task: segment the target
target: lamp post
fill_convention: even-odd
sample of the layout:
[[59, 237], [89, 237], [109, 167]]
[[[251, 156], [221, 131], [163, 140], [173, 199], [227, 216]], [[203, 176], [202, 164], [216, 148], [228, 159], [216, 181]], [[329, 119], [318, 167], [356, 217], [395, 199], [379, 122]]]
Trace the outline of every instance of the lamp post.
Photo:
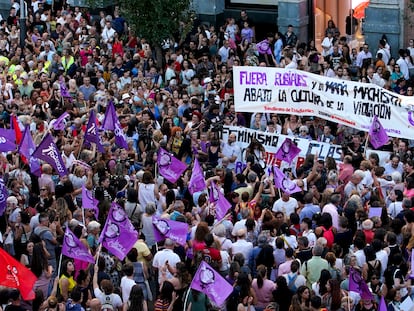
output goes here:
[[20, 28], [20, 46], [22, 49], [23, 50], [25, 46], [26, 32], [27, 32], [26, 27], [26, 4], [24, 0], [20, 0], [20, 16], [19, 20]]

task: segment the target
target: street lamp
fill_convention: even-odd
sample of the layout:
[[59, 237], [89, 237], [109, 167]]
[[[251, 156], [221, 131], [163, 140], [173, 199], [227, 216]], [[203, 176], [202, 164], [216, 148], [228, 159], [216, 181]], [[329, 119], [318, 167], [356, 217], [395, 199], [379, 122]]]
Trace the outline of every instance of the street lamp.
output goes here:
[[26, 32], [27, 32], [26, 27], [26, 4], [24, 0], [20, 0], [20, 16], [19, 20], [20, 28], [20, 46], [22, 49], [23, 50], [25, 46]]

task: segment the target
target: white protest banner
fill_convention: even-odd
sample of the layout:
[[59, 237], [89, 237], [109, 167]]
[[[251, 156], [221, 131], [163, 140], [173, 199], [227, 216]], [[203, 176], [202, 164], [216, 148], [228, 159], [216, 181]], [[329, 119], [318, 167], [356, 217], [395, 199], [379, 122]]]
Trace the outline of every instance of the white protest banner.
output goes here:
[[[287, 137], [291, 138], [292, 141], [302, 150], [292, 164], [296, 168], [302, 165], [307, 155], [310, 154], [318, 154], [318, 160], [326, 160], [327, 157], [333, 157], [337, 163], [342, 162], [341, 153], [342, 155], [342, 146], [312, 140], [296, 138], [285, 135], [269, 133], [242, 127], [230, 126], [224, 126], [222, 132], [222, 140], [227, 141], [229, 135], [233, 132], [236, 136], [236, 140], [242, 151], [241, 157], [237, 160], [235, 169], [236, 173], [240, 173], [244, 170], [246, 157], [245, 152], [252, 139], [255, 139], [265, 147], [266, 158], [264, 160], [264, 164], [281, 166], [281, 161], [275, 158], [275, 154]], [[381, 164], [390, 158], [388, 152], [374, 150], [376, 151], [368, 151], [368, 155], [371, 152], [375, 152], [379, 155]], [[287, 162], [283, 162], [281, 167], [291, 167]]]
[[340, 80], [335, 78], [329, 78], [303, 71], [288, 69], [265, 67], [233, 67], [234, 81], [234, 100], [236, 112], [262, 112], [286, 114], [293, 114], [301, 116], [313, 116], [318, 117], [364, 131], [368, 131], [374, 116], [376, 114], [389, 136], [412, 139], [414, 135], [414, 97], [402, 96], [372, 84]]

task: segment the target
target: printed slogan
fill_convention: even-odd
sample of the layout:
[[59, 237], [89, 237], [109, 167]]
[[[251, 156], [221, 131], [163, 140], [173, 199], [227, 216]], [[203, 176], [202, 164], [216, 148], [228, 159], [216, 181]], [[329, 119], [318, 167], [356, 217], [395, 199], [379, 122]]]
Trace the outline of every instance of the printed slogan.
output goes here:
[[347, 81], [321, 76], [298, 70], [287, 70], [279, 68], [259, 67], [234, 67], [235, 109], [240, 112], [271, 112], [285, 114], [293, 114], [301, 116], [315, 116], [365, 131], [368, 130], [374, 116], [377, 115], [389, 136], [413, 139], [414, 135], [414, 120], [412, 116], [414, 109], [414, 97], [402, 96], [372, 84]]

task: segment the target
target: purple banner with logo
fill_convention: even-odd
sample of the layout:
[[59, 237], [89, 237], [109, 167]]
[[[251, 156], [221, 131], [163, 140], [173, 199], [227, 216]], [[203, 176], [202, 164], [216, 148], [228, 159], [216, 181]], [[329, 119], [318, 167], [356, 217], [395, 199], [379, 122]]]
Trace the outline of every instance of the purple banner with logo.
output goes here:
[[302, 191], [301, 190], [301, 188], [293, 181], [288, 178], [278, 167], [274, 166], [273, 168], [274, 174], [274, 182], [276, 187], [289, 194], [291, 194]]
[[299, 153], [300, 153], [301, 149], [297, 147], [293, 141], [289, 138], [286, 138], [279, 149], [276, 153], [275, 155], [277, 159], [291, 163]]
[[94, 211], [96, 219], [97, 218], [99, 217], [99, 210], [98, 205], [99, 201], [93, 197], [92, 192], [85, 187], [85, 185], [82, 185], [82, 207], [85, 209], [91, 209]]
[[74, 258], [91, 263], [95, 263], [94, 257], [90, 254], [88, 249], [87, 248], [75, 235], [68, 227], [66, 229], [62, 246], [62, 254], [63, 254], [68, 257], [73, 258]]
[[12, 130], [0, 128], [0, 152], [4, 152], [13, 151], [16, 149], [16, 134], [14, 130]]
[[110, 252], [121, 260], [123, 260], [131, 249], [138, 239], [138, 234], [134, 227], [128, 218], [128, 216], [124, 210], [116, 203], [112, 203], [111, 209], [109, 211], [105, 225], [100, 235], [99, 242], [110, 251]]
[[6, 209], [8, 194], [9, 193], [7, 188], [5, 184], [4, 183], [3, 179], [0, 179], [0, 215], [1, 217], [4, 213]]
[[164, 149], [163, 148], [159, 148], [157, 160], [157, 163], [160, 174], [171, 183], [175, 183], [179, 179], [182, 174], [187, 168], [187, 166]]
[[36, 148], [31, 135], [29, 126], [27, 125], [26, 125], [21, 142], [18, 149], [19, 153], [20, 153], [27, 159], [28, 159], [29, 164], [31, 173], [35, 175], [36, 176], [40, 177], [41, 173], [41, 169], [40, 164], [38, 159], [33, 156], [33, 154]]
[[215, 204], [215, 212], [217, 220], [221, 220], [226, 214], [227, 212], [231, 207], [231, 205], [227, 200], [220, 190], [212, 180], [210, 187], [209, 196], [209, 200], [210, 202]]
[[365, 281], [362, 277], [360, 272], [355, 270], [351, 266], [350, 270], [349, 283], [349, 290], [352, 291], [359, 293], [361, 297], [361, 299], [373, 299], [373, 296], [368, 287]]
[[102, 124], [102, 129], [113, 131], [115, 136], [115, 143], [121, 148], [128, 149], [128, 144], [123, 129], [122, 129], [118, 118], [116, 112], [113, 102], [112, 101], [108, 103], [105, 114], [104, 120]]
[[370, 127], [369, 132], [370, 141], [372, 145], [376, 150], [386, 144], [389, 140], [387, 133], [380, 122], [377, 115], [375, 115], [373, 119], [372, 123]]
[[173, 241], [181, 245], [185, 246], [187, 238], [188, 228], [188, 224], [185, 223], [162, 218], [153, 215], [152, 222], [153, 220], [154, 234], [157, 242], [169, 238]]
[[65, 129], [65, 118], [69, 116], [71, 116], [66, 112], [65, 112], [58, 118], [57, 118], [53, 124], [53, 126], [54, 130], [58, 130], [61, 131]]
[[48, 133], [44, 138], [35, 151], [32, 156], [44, 161], [49, 164], [57, 171], [60, 176], [67, 176], [67, 170], [65, 166], [61, 155], [58, 150], [56, 145], [53, 140], [52, 136]]
[[218, 306], [222, 306], [227, 298], [228, 298], [233, 291], [233, 286], [228, 283], [224, 278], [209, 265], [205, 261], [201, 261], [199, 267], [194, 276], [193, 280], [191, 284], [191, 288], [203, 293], [212, 301]]
[[97, 145], [97, 149], [102, 153], [104, 152], [104, 148], [102, 144], [99, 136], [98, 127], [96, 123], [96, 114], [93, 108], [90, 112], [89, 120], [88, 122], [86, 131], [84, 136], [85, 142], [94, 143]]
[[194, 161], [193, 169], [192, 172], [191, 177], [189, 181], [188, 189], [191, 194], [193, 194], [197, 192], [202, 191], [206, 189], [206, 184], [203, 173], [197, 157]]

